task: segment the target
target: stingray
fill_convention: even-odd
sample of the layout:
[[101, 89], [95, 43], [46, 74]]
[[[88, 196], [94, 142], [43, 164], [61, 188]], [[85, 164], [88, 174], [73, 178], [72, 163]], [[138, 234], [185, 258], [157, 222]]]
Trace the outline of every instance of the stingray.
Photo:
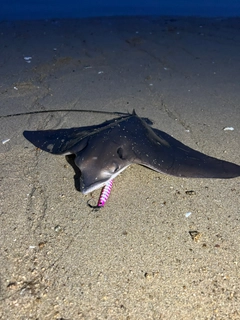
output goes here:
[[218, 178], [223, 179], [232, 178], [240, 176], [240, 166], [236, 164], [206, 155], [185, 145], [168, 134], [157, 129], [151, 127], [149, 119], [141, 118], [134, 112], [97, 125], [66, 129], [33, 131], [24, 131], [23, 136], [38, 148], [47, 152], [58, 155], [75, 154], [75, 165], [80, 169], [80, 190], [84, 195], [104, 186], [108, 186], [107, 194], [107, 198], [111, 188], [110, 183], [115, 177], [132, 164], [139, 164], [161, 173], [167, 174], [179, 177], [192, 178]]

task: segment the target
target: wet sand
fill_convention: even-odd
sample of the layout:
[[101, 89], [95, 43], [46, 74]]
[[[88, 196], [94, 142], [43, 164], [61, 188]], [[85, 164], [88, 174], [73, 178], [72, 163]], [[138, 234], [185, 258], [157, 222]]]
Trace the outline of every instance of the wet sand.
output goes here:
[[[110, 198], [105, 207], [96, 213], [87, 206], [88, 199], [97, 203], [99, 192], [84, 196], [74, 188], [74, 171], [63, 156], [54, 156], [38, 150], [21, 136], [24, 130], [65, 128], [97, 124], [114, 116], [87, 112], [70, 112], [77, 109], [106, 111], [131, 112], [134, 108], [139, 116], [151, 119], [154, 127], [166, 132], [191, 147], [212, 156], [240, 164], [239, 136], [240, 132], [240, 37], [239, 33], [240, 19], [220, 19], [161, 17], [119, 17], [75, 20], [59, 20], [1, 23], [0, 44], [1, 49], [0, 74], [1, 111], [0, 116], [1, 209], [0, 220], [0, 319], [7, 319], [172, 319], [240, 319], [240, 281], [239, 277], [240, 237], [240, 179], [221, 180], [207, 179], [183, 179], [160, 174], [140, 166], [131, 166], [116, 178]], [[11, 116], [7, 115], [54, 109], [64, 112]], [[233, 131], [223, 128], [234, 127]]]

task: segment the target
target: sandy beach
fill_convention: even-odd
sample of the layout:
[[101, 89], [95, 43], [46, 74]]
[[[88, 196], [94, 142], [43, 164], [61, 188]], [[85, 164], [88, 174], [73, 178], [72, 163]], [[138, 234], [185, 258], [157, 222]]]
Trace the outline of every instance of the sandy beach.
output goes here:
[[[240, 19], [159, 17], [110, 17], [102, 18], [16, 22], [0, 22], [0, 91], [1, 95], [0, 120], [1, 207], [0, 216], [0, 319], [5, 320], [74, 320], [83, 319], [176, 320], [207, 320], [240, 319], [240, 178], [226, 180], [216, 179], [187, 179], [163, 175], [138, 165], [130, 166], [115, 179], [111, 195], [105, 207], [96, 213], [87, 205], [87, 201], [97, 202], [100, 190], [84, 196], [74, 186], [74, 171], [63, 156], [55, 156], [37, 149], [22, 136], [23, 131], [78, 127], [101, 123], [115, 116], [88, 112], [72, 112], [72, 110], [130, 112], [135, 109], [139, 116], [149, 118], [155, 128], [166, 132], [190, 147], [214, 157], [240, 164], [240, 33]], [[45, 110], [65, 110], [53, 113], [25, 114]]]

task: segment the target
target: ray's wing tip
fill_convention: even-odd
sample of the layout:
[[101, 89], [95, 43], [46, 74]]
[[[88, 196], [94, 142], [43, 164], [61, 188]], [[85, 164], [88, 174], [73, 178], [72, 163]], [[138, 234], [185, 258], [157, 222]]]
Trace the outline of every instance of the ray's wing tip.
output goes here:
[[238, 165], [238, 164], [226, 161], [227, 162], [223, 161], [223, 168], [225, 172], [226, 176], [226, 178], [233, 178], [240, 177], [240, 165]]
[[24, 130], [22, 134], [23, 134], [24, 138], [26, 134], [27, 135], [29, 131], [28, 130]]
[[24, 138], [25, 137], [28, 141], [31, 135], [32, 131], [24, 130], [22, 134], [23, 134]]

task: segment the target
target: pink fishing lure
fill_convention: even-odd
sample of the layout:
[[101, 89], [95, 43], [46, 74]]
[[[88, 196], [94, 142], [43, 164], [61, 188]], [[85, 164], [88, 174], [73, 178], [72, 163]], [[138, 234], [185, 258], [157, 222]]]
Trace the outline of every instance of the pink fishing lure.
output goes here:
[[103, 207], [105, 204], [110, 195], [113, 183], [113, 180], [109, 180], [106, 185], [102, 188], [101, 194], [98, 202], [97, 207]]

